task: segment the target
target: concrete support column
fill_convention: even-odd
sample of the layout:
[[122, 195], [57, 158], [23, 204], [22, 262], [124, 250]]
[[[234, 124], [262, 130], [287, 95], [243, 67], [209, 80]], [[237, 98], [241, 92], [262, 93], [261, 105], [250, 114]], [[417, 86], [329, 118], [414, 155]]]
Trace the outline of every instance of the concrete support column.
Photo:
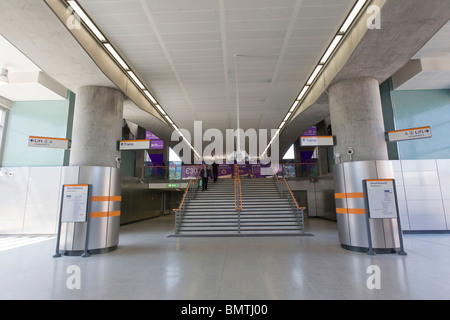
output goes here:
[[76, 93], [72, 139], [72, 143], [70, 161], [70, 166], [94, 166], [117, 167], [116, 157], [120, 157], [120, 151], [117, 150], [117, 141], [121, 140], [123, 117], [123, 103], [124, 97], [123, 93], [113, 88], [93, 86], [81, 87]]
[[[331, 123], [333, 129], [333, 133], [337, 140], [337, 144], [334, 148], [334, 154], [341, 154], [341, 162], [379, 160], [388, 160], [388, 156], [387, 147], [385, 139], [385, 131], [382, 110], [381, 99], [378, 80], [371, 78], [362, 78], [341, 81], [330, 87], [329, 96]], [[355, 151], [351, 159], [347, 152], [350, 147]]]
[[[398, 220], [393, 218], [381, 219], [368, 219], [366, 210], [363, 186], [363, 181], [367, 179], [393, 179], [394, 175], [392, 163], [388, 161], [388, 156], [379, 85], [377, 79], [367, 78], [362, 78], [341, 81], [330, 87], [329, 98], [332, 130], [337, 142], [333, 153], [341, 155], [341, 163], [334, 166], [335, 199], [339, 239], [342, 247], [349, 250], [364, 252], [369, 252], [369, 242], [373, 249], [380, 253], [389, 253], [394, 252], [399, 248]], [[355, 152], [350, 156], [347, 152], [351, 146]]]
[[87, 241], [88, 253], [102, 253], [111, 251], [117, 248], [119, 240], [121, 205], [121, 190], [122, 172], [118, 167], [117, 159], [121, 157], [116, 144], [122, 138], [123, 104], [124, 95], [116, 89], [105, 87], [87, 86], [79, 89], [76, 93], [71, 152], [69, 166], [63, 169], [63, 184], [90, 184], [89, 229], [86, 223], [80, 223], [70, 222], [62, 224], [60, 243], [60, 253], [67, 255], [77, 255], [83, 253]]

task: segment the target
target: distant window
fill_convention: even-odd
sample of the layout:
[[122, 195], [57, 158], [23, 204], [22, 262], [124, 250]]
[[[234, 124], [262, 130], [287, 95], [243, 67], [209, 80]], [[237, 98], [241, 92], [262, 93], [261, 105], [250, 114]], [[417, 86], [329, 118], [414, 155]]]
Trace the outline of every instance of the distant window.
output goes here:
[[169, 148], [169, 161], [172, 162], [180, 162], [182, 161], [179, 157], [172, 149], [173, 148]]
[[295, 159], [294, 146], [293, 144], [288, 151], [286, 153], [283, 158], [283, 160], [290, 160]]

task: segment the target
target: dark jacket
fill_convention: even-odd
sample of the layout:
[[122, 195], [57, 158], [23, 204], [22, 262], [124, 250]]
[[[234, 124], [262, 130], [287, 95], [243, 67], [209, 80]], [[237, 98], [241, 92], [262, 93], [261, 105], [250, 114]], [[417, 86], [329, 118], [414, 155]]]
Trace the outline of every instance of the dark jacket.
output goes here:
[[[200, 178], [203, 178], [204, 176], [204, 169], [201, 169], [200, 174]], [[211, 170], [208, 170], [207, 168], [207, 176], [209, 177], [211, 174]]]

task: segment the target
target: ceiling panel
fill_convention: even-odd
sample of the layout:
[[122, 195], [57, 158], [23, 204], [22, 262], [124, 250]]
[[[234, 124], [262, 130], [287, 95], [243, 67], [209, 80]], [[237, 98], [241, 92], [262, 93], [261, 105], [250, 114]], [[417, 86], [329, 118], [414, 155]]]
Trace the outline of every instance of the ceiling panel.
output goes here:
[[192, 118], [219, 126], [221, 120], [221, 128], [232, 125], [236, 116], [236, 85], [235, 54], [239, 55], [238, 64], [239, 96], [243, 128], [277, 128], [294, 101], [313, 69], [356, 0], [165, 0], [117, 0], [112, 2], [101, 0], [79, 0], [81, 4], [111, 42], [141, 77], [158, 101], [174, 120], [179, 128], [192, 128]]

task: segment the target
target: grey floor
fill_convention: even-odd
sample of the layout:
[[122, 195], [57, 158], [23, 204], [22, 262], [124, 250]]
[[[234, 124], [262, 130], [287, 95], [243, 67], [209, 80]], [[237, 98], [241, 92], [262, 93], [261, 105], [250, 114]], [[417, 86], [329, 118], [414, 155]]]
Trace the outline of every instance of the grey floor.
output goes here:
[[[335, 223], [317, 219], [307, 219], [307, 231], [314, 235], [300, 237], [178, 238], [169, 237], [173, 232], [173, 216], [167, 216], [121, 227], [120, 246], [116, 251], [86, 258], [76, 257], [52, 258], [55, 248], [55, 238], [0, 252], [0, 299], [97, 299], [220, 300], [244, 300], [361, 299], [450, 299], [450, 234], [438, 235], [405, 235], [404, 240], [407, 257], [393, 254], [371, 256], [361, 253], [350, 252], [340, 248]], [[373, 265], [379, 266], [381, 289], [368, 289], [367, 282], [371, 274], [367, 273], [367, 268]], [[74, 277], [79, 275], [80, 288], [71, 289]], [[72, 274], [73, 266], [79, 271]]]

